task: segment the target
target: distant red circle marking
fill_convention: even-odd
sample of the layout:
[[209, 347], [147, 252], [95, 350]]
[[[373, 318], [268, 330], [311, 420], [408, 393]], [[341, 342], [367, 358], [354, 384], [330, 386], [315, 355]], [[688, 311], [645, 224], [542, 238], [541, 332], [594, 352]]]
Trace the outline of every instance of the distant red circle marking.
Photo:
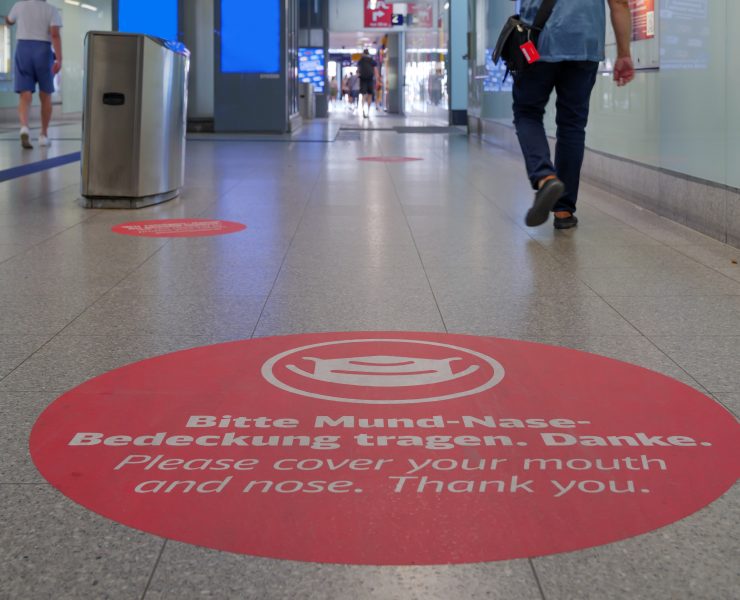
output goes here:
[[652, 371], [596, 355], [528, 342], [438, 333], [375, 332], [310, 334], [256, 339], [190, 349], [128, 365], [87, 382], [61, 396], [41, 414], [31, 433], [30, 451], [37, 468], [50, 483], [74, 501], [117, 522], [170, 539], [250, 555], [315, 562], [390, 565], [465, 563], [525, 558], [587, 548], [639, 535], [680, 520], [716, 500], [734, 484], [740, 472], [740, 426], [728, 410], [690, 387]]
[[418, 161], [422, 161], [423, 158], [414, 157], [394, 156], [372, 156], [368, 157], [362, 157], [357, 159], [360, 161], [370, 162], [391, 163], [400, 163]]
[[185, 237], [201, 237], [221, 235], [239, 232], [246, 229], [246, 225], [236, 222], [211, 219], [165, 219], [161, 220], [151, 220], [123, 223], [113, 227], [112, 231], [119, 234], [133, 236], [162, 238]]

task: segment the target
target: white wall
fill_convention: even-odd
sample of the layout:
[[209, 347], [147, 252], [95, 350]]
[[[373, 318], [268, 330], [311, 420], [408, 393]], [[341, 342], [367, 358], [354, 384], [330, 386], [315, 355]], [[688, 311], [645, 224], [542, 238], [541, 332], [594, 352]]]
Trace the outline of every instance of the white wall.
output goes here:
[[364, 30], [364, 9], [362, 0], [329, 0], [329, 30], [333, 32], [355, 32]]
[[[617, 88], [608, 76], [599, 76], [592, 98], [587, 140], [588, 147], [605, 153], [713, 182], [740, 188], [740, 89], [740, 41], [735, 31], [735, 24], [740, 23], [740, 2], [736, 0], [698, 0], [690, 5], [672, 0], [660, 0], [659, 33], [660, 67], [658, 71], [639, 71], [634, 82], [623, 88]], [[510, 96], [508, 92], [484, 93], [482, 117], [511, 122]], [[485, 37], [481, 44], [491, 48], [510, 6], [495, 0], [486, 0], [489, 19], [487, 31], [478, 31], [476, 35]], [[554, 134], [553, 104], [548, 107], [547, 125], [549, 133]], [[638, 47], [635, 55], [651, 55]], [[687, 6], [693, 11], [680, 16]]]
[[84, 88], [84, 39], [87, 31], [110, 31], [112, 27], [112, 15], [111, 0], [85, 0], [85, 4], [98, 9], [93, 11], [65, 3], [64, 0], [49, 0], [49, 3], [60, 9], [63, 18], [62, 39], [63, 65], [62, 78], [62, 109], [64, 113], [78, 113], [82, 111]]

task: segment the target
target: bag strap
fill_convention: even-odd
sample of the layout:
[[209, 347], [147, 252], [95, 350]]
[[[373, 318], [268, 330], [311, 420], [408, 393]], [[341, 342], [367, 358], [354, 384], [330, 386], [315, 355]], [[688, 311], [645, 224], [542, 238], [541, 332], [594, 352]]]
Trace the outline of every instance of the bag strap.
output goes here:
[[552, 12], [557, 0], [543, 0], [543, 1], [537, 13], [533, 23], [532, 28], [539, 31], [543, 29]]

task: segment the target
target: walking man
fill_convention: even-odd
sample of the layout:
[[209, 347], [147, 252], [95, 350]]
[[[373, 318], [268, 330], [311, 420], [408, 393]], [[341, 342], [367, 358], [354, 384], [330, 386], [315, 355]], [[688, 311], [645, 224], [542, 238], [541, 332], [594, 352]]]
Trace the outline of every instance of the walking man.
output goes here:
[[369, 117], [371, 105], [375, 91], [375, 81], [377, 74], [377, 63], [369, 54], [368, 49], [364, 49], [362, 57], [357, 61], [357, 71], [360, 81], [360, 93], [363, 99], [362, 109], [364, 117]]
[[[599, 62], [604, 59], [606, 13], [604, 0], [561, 0], [556, 2], [551, 15], [539, 36], [537, 47], [541, 58], [514, 76], [513, 97], [514, 122], [531, 184], [536, 191], [533, 205], [526, 215], [525, 224], [532, 227], [546, 223], [550, 212], [554, 212], [554, 228], [567, 229], [577, 226], [576, 205], [585, 146], [585, 130], [588, 118], [590, 98], [596, 79]], [[617, 56], [612, 77], [618, 86], [626, 85], [635, 77], [630, 51], [632, 30], [629, 0], [607, 0], [617, 43]], [[556, 93], [556, 122], [557, 126], [555, 160], [553, 164], [543, 122], [546, 107], [553, 89]], [[543, 0], [522, 0], [521, 19], [531, 25]]]
[[44, 0], [19, 0], [11, 9], [5, 21], [9, 25], [17, 24], [17, 43], [15, 55], [15, 92], [20, 95], [19, 101], [20, 135], [22, 147], [29, 149], [33, 147], [30, 140], [29, 123], [29, 114], [33, 96], [38, 83], [41, 108], [42, 128], [39, 140], [40, 146], [49, 146], [48, 129], [52, 114], [52, 95], [54, 91], [54, 76], [61, 70], [62, 60], [62, 53], [60, 31], [62, 24], [61, 14], [57, 8], [51, 6]]

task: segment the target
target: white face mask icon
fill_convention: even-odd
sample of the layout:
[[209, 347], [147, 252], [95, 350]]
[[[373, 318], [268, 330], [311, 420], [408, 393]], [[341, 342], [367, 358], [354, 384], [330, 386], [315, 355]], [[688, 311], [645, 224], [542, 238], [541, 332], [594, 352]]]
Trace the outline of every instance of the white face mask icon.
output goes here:
[[443, 359], [428, 359], [393, 356], [369, 356], [334, 359], [322, 359], [311, 357], [301, 357], [314, 363], [314, 372], [310, 373], [292, 364], [285, 366], [291, 371], [307, 378], [328, 383], [373, 387], [395, 387], [427, 385], [452, 381], [468, 375], [478, 370], [478, 365], [473, 365], [458, 373], [452, 373], [451, 363], [462, 360], [459, 356]]

